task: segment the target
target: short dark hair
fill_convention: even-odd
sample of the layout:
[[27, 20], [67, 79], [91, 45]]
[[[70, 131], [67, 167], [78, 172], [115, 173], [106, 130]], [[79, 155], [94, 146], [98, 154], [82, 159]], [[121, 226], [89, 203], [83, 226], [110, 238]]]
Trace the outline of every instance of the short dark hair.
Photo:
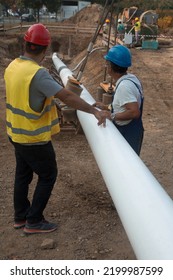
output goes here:
[[119, 66], [114, 63], [110, 61], [111, 68], [114, 72], [122, 74], [126, 73], [126, 72], [128, 68], [129, 67], [123, 67]]
[[39, 54], [44, 50], [48, 47], [47, 46], [43, 46], [35, 44], [28, 42], [26, 42], [25, 45], [25, 49], [27, 53], [38, 55]]

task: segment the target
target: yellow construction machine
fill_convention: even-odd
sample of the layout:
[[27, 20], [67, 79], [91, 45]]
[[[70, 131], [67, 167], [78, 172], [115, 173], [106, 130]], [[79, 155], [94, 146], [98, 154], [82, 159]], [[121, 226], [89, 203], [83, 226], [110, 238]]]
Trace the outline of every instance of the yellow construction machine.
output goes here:
[[125, 26], [126, 32], [127, 35], [131, 34], [132, 41], [132, 45], [133, 45], [134, 39], [134, 29], [135, 17], [139, 18], [140, 23], [141, 23], [140, 40], [140, 45], [144, 48], [158, 48], [158, 43], [157, 39], [158, 31], [158, 23], [157, 25], [158, 19], [158, 14], [153, 10], [142, 11], [137, 7], [134, 6], [129, 8], [124, 8], [123, 12], [119, 16]]

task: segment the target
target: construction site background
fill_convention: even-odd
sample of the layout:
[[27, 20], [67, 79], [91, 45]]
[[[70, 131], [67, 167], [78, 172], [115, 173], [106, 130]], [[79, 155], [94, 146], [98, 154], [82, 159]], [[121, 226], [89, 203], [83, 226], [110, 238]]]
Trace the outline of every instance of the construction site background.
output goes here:
[[[14, 152], [6, 134], [5, 109], [5, 100], [4, 71], [11, 60], [21, 54], [22, 39], [26, 28], [9, 30], [5, 34], [0, 32], [0, 124], [1, 130], [0, 153], [0, 185], [1, 189], [0, 198], [1, 205], [0, 212], [1, 221], [0, 238], [1, 247], [0, 254], [0, 260], [135, 260], [135, 256], [120, 219], [99, 170], [86, 138], [84, 134], [76, 134], [72, 131], [63, 131], [53, 139], [58, 162], [59, 174], [50, 202], [45, 213], [47, 218], [59, 224], [58, 231], [49, 235], [49, 242], [45, 247], [46, 235], [40, 235], [29, 237], [24, 236], [21, 230], [13, 231], [13, 207], [12, 202], [14, 173], [15, 167]], [[173, 78], [173, 42], [170, 38], [170, 43], [163, 45], [157, 50], [143, 50], [139, 48], [132, 48], [133, 65], [128, 71], [137, 75], [143, 84], [145, 98], [143, 119], [145, 131], [144, 141], [141, 153], [141, 159], [164, 188], [169, 195], [173, 198], [172, 180], [173, 176], [173, 134], [172, 130], [173, 116], [173, 96], [172, 92]], [[73, 36], [71, 44], [71, 58], [67, 60], [69, 42], [68, 41], [69, 33], [59, 34], [59, 29], [54, 21], [54, 29], [49, 26], [52, 37], [60, 44], [60, 56], [70, 69], [74, 69], [86, 55], [88, 45], [92, 35], [86, 36], [86, 33], [77, 33], [73, 31]], [[101, 48], [90, 55], [83, 75], [82, 82], [89, 92], [96, 98], [97, 88], [104, 78], [105, 66], [104, 56], [107, 48]], [[101, 10], [99, 5], [93, 5], [82, 10], [74, 17], [62, 24], [66, 26], [74, 25], [83, 27], [96, 26]], [[52, 70], [51, 50], [48, 50], [47, 56], [43, 62], [43, 66]], [[94, 47], [100, 47], [102, 39], [100, 35]], [[30, 197], [37, 180], [35, 176], [31, 189]], [[173, 28], [168, 27], [169, 32], [172, 33]]]

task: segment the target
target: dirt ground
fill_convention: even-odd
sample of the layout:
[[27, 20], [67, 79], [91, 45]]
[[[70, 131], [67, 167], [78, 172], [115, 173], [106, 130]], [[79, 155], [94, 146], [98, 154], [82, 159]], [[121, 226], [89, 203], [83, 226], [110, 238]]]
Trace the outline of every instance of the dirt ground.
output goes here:
[[[0, 163], [0, 255], [0, 260], [11, 260], [15, 259], [26, 260], [71, 260], [85, 260], [89, 259], [98, 260], [132, 260], [136, 258], [109, 193], [84, 134], [77, 134], [73, 131], [63, 131], [52, 140], [56, 152], [59, 171], [59, 176], [44, 214], [47, 219], [59, 225], [58, 231], [48, 234], [28, 236], [23, 234], [22, 230], [13, 230], [13, 185], [15, 166], [14, 151], [7, 138], [5, 127], [5, 90], [3, 78], [4, 70], [11, 60], [1, 49], [0, 60]], [[140, 78], [143, 84], [145, 96], [143, 119], [145, 130], [144, 140], [141, 154], [141, 158], [172, 199], [173, 197], [173, 132], [172, 128], [173, 116], [173, 48], [169, 46], [164, 46], [156, 50], [131, 49], [133, 57], [133, 65], [129, 70]], [[104, 68], [103, 51], [90, 55], [83, 77], [82, 82], [91, 94], [95, 97], [96, 91], [99, 84], [103, 80]], [[83, 58], [85, 50], [72, 60], [71, 68]], [[37, 178], [31, 183], [30, 193], [31, 198]], [[44, 242], [51, 238], [49, 245], [45, 249]], [[48, 57], [45, 63], [46, 67], [52, 63]]]

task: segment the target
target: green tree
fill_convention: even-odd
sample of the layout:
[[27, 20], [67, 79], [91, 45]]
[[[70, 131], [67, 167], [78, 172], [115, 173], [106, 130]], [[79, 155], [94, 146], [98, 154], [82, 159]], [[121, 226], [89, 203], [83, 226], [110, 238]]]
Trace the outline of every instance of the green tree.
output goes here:
[[20, 0], [21, 4], [22, 2], [26, 8], [33, 8], [37, 15], [38, 20], [39, 22], [39, 11], [43, 6], [44, 4], [47, 7], [50, 12], [56, 12], [56, 14], [58, 10], [61, 5], [62, 0]]
[[10, 7], [16, 2], [13, 0], [0, 0], [0, 4], [3, 4], [1, 5]]
[[47, 1], [45, 0], [21, 0], [21, 4], [22, 2], [26, 8], [30, 8], [34, 9], [35, 12], [37, 16], [38, 20], [39, 23], [39, 13], [40, 9], [44, 6], [42, 5], [46, 5]]
[[13, 4], [15, 4], [15, 1], [13, 0], [0, 0], [0, 5], [1, 3], [4, 8], [6, 12], [6, 13], [8, 17], [8, 11], [7, 13], [8, 9], [12, 8]]
[[60, 0], [50, 0], [52, 1], [47, 1], [46, 8], [47, 6], [48, 11], [52, 13], [55, 12], [56, 14], [56, 19], [57, 17], [57, 13], [59, 9], [61, 6], [62, 1]]

